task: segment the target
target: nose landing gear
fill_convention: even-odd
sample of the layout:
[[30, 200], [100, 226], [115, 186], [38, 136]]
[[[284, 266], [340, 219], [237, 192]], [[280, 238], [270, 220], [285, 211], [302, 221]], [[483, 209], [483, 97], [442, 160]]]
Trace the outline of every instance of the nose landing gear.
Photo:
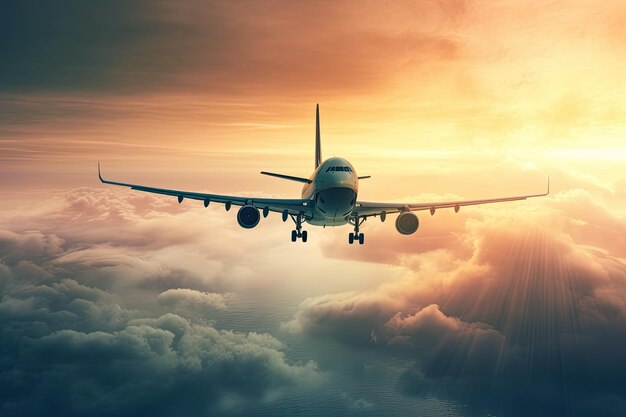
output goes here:
[[360, 245], [364, 244], [364, 234], [359, 232], [360, 225], [367, 219], [364, 217], [360, 218], [356, 216], [349, 222], [354, 225], [354, 232], [349, 233], [348, 240], [349, 244], [353, 244], [356, 241], [358, 241]]
[[303, 218], [302, 213], [295, 215], [290, 215], [292, 219], [296, 225], [296, 229], [291, 231], [291, 241], [294, 242], [299, 238], [301, 238], [303, 242], [307, 242], [308, 234], [306, 230], [302, 230], [302, 224]]

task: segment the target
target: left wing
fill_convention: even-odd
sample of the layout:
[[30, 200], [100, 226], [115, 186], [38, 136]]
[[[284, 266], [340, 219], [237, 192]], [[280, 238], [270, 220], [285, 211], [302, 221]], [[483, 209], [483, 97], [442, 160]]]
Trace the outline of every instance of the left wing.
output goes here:
[[429, 210], [432, 216], [438, 208], [454, 208], [455, 212], [458, 212], [461, 206], [467, 206], [494, 203], [523, 200], [534, 197], [548, 196], [550, 189], [550, 182], [548, 177], [548, 184], [546, 193], [537, 194], [474, 200], [465, 200], [441, 202], [421, 203], [387, 203], [367, 202], [357, 201], [352, 215], [363, 217], [367, 217], [379, 215], [383, 213], [388, 214], [397, 213], [407, 211]]
[[235, 205], [239, 206], [250, 205], [254, 206], [262, 210], [292, 214], [293, 215], [302, 214], [306, 217], [311, 217], [312, 213], [313, 205], [310, 200], [304, 199], [279, 199], [232, 196], [175, 190], [158, 188], [134, 184], [111, 181], [103, 179], [100, 170], [100, 165], [98, 162], [98, 175], [101, 182], [107, 184], [129, 187], [134, 190], [177, 197], [180, 204], [185, 198], [190, 199], [203, 201], [206, 208], [210, 202], [222, 203], [226, 205], [226, 209], [229, 210], [231, 205]]

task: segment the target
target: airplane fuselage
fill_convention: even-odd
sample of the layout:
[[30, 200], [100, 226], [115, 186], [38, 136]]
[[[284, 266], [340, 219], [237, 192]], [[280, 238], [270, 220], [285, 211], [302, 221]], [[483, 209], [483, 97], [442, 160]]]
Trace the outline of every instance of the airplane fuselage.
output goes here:
[[304, 185], [302, 192], [302, 198], [312, 200], [314, 208], [312, 217], [306, 219], [307, 223], [319, 226], [337, 226], [346, 224], [355, 206], [358, 192], [358, 177], [352, 165], [344, 158], [334, 157], [326, 160], [319, 165], [310, 178], [311, 182]]

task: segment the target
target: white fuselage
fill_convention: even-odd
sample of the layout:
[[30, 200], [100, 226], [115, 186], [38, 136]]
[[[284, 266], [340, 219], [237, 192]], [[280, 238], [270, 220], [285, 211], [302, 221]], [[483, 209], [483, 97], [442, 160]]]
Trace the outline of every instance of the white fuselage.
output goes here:
[[358, 191], [358, 177], [352, 165], [344, 158], [332, 157], [321, 163], [309, 179], [313, 182], [305, 184], [302, 191], [302, 198], [312, 200], [314, 204], [313, 217], [305, 219], [309, 224], [321, 226], [339, 226], [347, 223], [354, 208]]

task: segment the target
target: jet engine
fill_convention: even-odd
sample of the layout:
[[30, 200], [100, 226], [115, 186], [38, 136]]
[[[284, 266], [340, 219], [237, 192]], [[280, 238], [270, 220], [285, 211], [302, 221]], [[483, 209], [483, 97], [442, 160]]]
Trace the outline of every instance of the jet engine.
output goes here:
[[251, 205], [245, 205], [238, 210], [237, 216], [237, 220], [240, 226], [244, 228], [249, 229], [253, 228], [259, 224], [260, 218], [260, 214], [259, 210], [255, 207]]
[[419, 222], [418, 218], [414, 213], [410, 212], [402, 212], [397, 218], [395, 224], [396, 228], [398, 232], [404, 235], [408, 235], [413, 233], [417, 230], [419, 226]]

